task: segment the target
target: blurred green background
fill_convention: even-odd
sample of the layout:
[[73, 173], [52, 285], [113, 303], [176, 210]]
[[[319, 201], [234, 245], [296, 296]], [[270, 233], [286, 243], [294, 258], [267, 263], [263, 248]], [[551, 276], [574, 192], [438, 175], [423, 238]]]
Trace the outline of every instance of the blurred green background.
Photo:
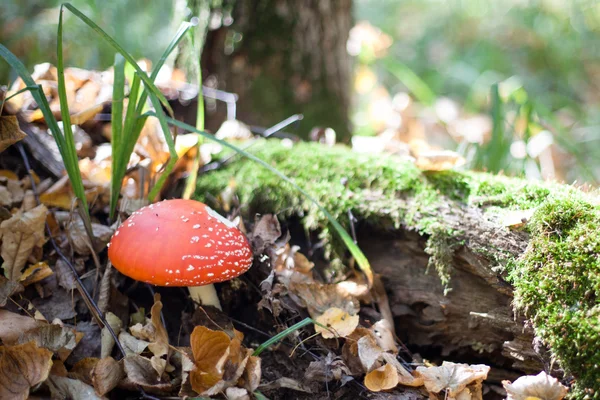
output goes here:
[[[354, 0], [354, 17], [357, 24], [350, 37], [347, 50], [355, 56], [354, 105], [351, 116], [356, 135], [378, 137], [392, 134], [411, 145], [420, 139], [432, 147], [456, 150], [466, 158], [469, 167], [539, 179], [552, 179], [596, 183], [600, 173], [600, 123], [598, 87], [600, 83], [600, 3], [596, 1], [506, 0], [501, 2], [469, 0]], [[163, 1], [125, 0], [114, 2], [75, 0], [73, 4], [100, 25], [136, 57], [156, 59], [170, 40], [185, 12], [186, 0]], [[56, 61], [55, 41], [59, 1], [7, 0], [0, 2], [0, 41], [32, 68], [36, 63]], [[102, 70], [111, 66], [114, 54], [82, 23], [66, 12], [65, 46], [67, 65]], [[15, 77], [3, 63], [0, 67], [0, 82], [7, 84]]]

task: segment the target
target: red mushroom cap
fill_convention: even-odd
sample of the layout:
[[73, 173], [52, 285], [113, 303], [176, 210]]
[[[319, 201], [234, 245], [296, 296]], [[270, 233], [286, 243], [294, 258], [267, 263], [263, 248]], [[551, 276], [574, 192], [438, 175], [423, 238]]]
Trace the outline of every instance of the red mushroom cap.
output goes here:
[[112, 263], [121, 273], [137, 280], [160, 286], [200, 286], [229, 280], [246, 272], [252, 264], [253, 258], [251, 248], [244, 234], [229, 221], [201, 202], [190, 200], [174, 199], [149, 205], [133, 213], [115, 232], [109, 245], [108, 255]]

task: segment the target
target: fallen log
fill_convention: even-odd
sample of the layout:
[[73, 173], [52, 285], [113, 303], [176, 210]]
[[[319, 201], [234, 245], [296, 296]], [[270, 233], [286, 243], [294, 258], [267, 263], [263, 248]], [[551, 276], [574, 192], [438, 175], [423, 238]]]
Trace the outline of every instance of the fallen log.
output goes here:
[[[399, 336], [412, 346], [438, 348], [443, 356], [452, 356], [454, 362], [479, 356], [498, 368], [492, 370], [498, 380], [520, 373], [530, 373], [550, 368], [555, 360], [574, 381], [577, 395], [598, 396], [600, 381], [600, 239], [596, 231], [600, 223], [598, 196], [568, 185], [534, 182], [480, 173], [450, 171], [427, 173], [418, 170], [412, 162], [394, 156], [359, 154], [339, 145], [332, 148], [312, 143], [300, 143], [289, 149], [277, 141], [262, 141], [252, 147], [252, 152], [293, 179], [316, 198], [349, 229], [349, 211], [358, 221], [358, 242], [370, 261], [374, 272], [381, 275], [389, 297]], [[248, 213], [276, 213], [283, 217], [299, 217], [307, 231], [317, 231], [326, 244], [326, 256], [344, 260], [345, 253], [340, 242], [328, 227], [324, 215], [290, 185], [251, 161], [238, 158], [225, 168], [199, 177], [197, 195], [206, 202], [218, 195], [234, 180], [237, 195]]]

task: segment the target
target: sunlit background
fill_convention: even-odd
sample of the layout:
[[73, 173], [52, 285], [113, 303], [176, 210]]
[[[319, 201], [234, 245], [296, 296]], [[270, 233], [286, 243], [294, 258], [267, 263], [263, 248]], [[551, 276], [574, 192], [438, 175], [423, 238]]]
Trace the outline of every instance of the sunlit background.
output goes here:
[[[355, 62], [353, 83], [354, 101], [350, 117], [361, 147], [402, 153], [421, 147], [455, 150], [466, 158], [468, 167], [537, 179], [596, 183], [600, 173], [600, 116], [598, 112], [600, 76], [600, 5], [597, 1], [509, 0], [499, 2], [467, 0], [354, 0], [355, 23], [347, 47]], [[156, 59], [169, 41], [184, 15], [185, 2], [131, 0], [110, 2], [75, 0], [73, 4], [113, 35], [134, 57]], [[40, 62], [55, 62], [56, 31], [59, 1], [0, 1], [0, 41], [31, 67]], [[114, 52], [98, 40], [90, 29], [66, 12], [65, 18], [71, 21], [65, 31], [66, 59], [69, 65], [102, 70], [113, 64]], [[5, 64], [0, 66], [0, 79], [7, 85], [14, 77]]]

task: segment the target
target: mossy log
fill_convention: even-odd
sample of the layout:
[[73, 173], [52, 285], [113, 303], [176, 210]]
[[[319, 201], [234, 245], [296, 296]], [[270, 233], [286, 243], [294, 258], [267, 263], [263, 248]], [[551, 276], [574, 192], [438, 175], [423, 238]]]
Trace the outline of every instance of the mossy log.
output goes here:
[[[381, 275], [389, 296], [398, 335], [411, 345], [438, 349], [449, 359], [467, 362], [475, 360], [496, 366], [491, 379], [503, 379], [515, 373], [529, 373], [559, 365], [575, 383], [574, 396], [597, 398], [600, 387], [600, 311], [600, 210], [597, 193], [585, 193], [573, 186], [528, 181], [482, 173], [450, 171], [424, 174], [410, 162], [393, 156], [360, 154], [341, 146], [331, 148], [313, 143], [300, 143], [289, 149], [277, 141], [262, 141], [252, 147], [252, 152], [291, 178], [315, 197], [345, 226], [349, 228], [349, 211], [357, 220], [358, 243], [370, 260], [373, 270]], [[340, 242], [330, 230], [323, 214], [288, 184], [254, 162], [239, 158], [224, 168], [199, 177], [197, 196], [206, 201], [222, 192], [234, 178], [238, 197], [250, 217], [255, 213], [276, 213], [283, 217], [299, 217], [307, 230], [317, 231], [328, 244], [328, 257], [344, 260], [345, 254]], [[523, 227], [508, 227], [505, 220], [515, 214], [531, 217]]]

